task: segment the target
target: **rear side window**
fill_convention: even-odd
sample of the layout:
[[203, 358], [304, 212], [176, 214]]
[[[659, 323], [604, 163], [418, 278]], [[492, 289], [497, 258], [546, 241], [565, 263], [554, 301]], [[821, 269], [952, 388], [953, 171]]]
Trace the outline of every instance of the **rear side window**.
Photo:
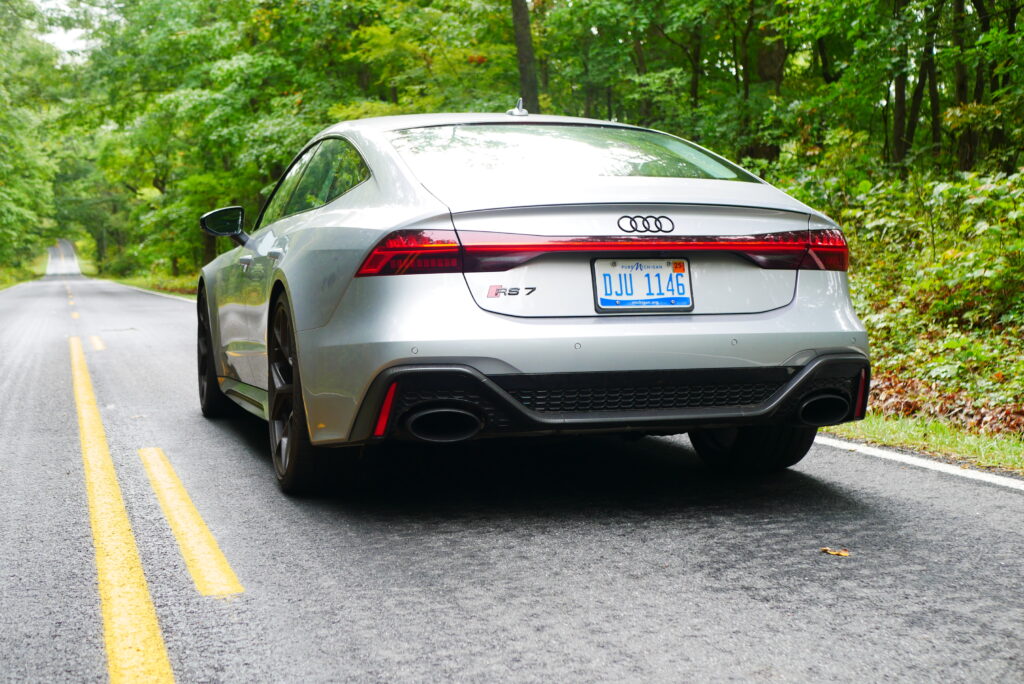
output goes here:
[[303, 175], [303, 171], [309, 163], [317, 148], [308, 149], [305, 154], [290, 167], [276, 189], [265, 209], [260, 222], [261, 226], [269, 225], [292, 212], [286, 210], [289, 205], [289, 200]]
[[358, 151], [347, 141], [339, 139], [331, 139], [324, 142], [325, 147], [328, 143], [337, 143], [331, 150], [336, 150], [331, 171], [331, 182], [326, 195], [325, 203], [332, 201], [371, 177], [371, 173]]
[[319, 207], [335, 199], [370, 177], [370, 172], [362, 158], [350, 143], [340, 138], [328, 138], [320, 144], [292, 195], [287, 207], [287, 215]]

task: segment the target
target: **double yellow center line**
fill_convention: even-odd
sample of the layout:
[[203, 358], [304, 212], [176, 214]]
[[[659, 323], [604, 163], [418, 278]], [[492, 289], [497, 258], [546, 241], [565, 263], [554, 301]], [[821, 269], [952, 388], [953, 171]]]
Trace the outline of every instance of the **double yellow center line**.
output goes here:
[[[109, 676], [112, 682], [144, 681], [151, 682], [173, 682], [173, 674], [106, 438], [81, 340], [72, 336], [69, 341], [74, 394], [76, 402], [88, 505], [94, 546]], [[163, 511], [169, 522], [197, 588], [203, 595], [225, 595], [244, 591], [167, 459], [159, 449], [142, 449], [140, 454]]]
[[70, 343], [73, 384], [77, 409], [87, 495], [95, 554], [109, 675], [112, 682], [145, 680], [153, 682], [173, 681], [173, 675], [154, 607], [149, 591], [109, 450], [80, 339], [72, 336]]
[[205, 596], [222, 596], [240, 593], [244, 590], [238, 579], [162, 450], [158, 448], [146, 448], [138, 451], [163, 511], [176, 538], [183, 557], [198, 591]]

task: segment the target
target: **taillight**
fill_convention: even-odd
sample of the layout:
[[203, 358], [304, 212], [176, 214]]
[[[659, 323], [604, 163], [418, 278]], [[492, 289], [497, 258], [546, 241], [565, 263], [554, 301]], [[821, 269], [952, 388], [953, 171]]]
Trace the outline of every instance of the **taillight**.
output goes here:
[[726, 252], [739, 255], [766, 269], [792, 269], [845, 271], [848, 267], [848, 246], [839, 229], [817, 229], [770, 233], [757, 235], [713, 236], [546, 236], [466, 231], [460, 233], [444, 230], [398, 230], [381, 240], [357, 271], [357, 276], [390, 275], [421, 273], [486, 272], [505, 271], [551, 253], [623, 254], [682, 255], [694, 252]]
[[842, 232], [838, 229], [819, 229], [809, 231], [809, 249], [800, 266], [801, 269], [815, 270], [848, 271], [849, 257], [848, 245]]
[[483, 232], [460, 232], [459, 237], [463, 246], [465, 271], [470, 272], [504, 271], [549, 253], [622, 253], [683, 254], [691, 252], [731, 252], [748, 259], [765, 269], [847, 270], [848, 254], [845, 240], [839, 229], [789, 231], [755, 235], [715, 236], [649, 236], [555, 237]]
[[377, 244], [357, 271], [356, 276], [374, 276], [431, 273], [458, 273], [462, 271], [460, 244], [455, 230], [399, 230], [388, 235]]

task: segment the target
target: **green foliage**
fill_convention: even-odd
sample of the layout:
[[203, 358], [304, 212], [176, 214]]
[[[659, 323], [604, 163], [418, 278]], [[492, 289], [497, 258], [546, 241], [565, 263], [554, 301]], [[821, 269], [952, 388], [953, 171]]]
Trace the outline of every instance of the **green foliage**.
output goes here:
[[[86, 28], [93, 45], [84, 61], [65, 65], [49, 97], [60, 96], [59, 119], [47, 131], [50, 154], [32, 154], [40, 145], [24, 144], [9, 151], [26, 165], [24, 190], [0, 202], [0, 226], [38, 222], [51, 213], [64, 231], [93, 236], [99, 268], [122, 273], [159, 267], [173, 273], [195, 271], [215, 247], [195, 229], [195, 216], [214, 206], [241, 203], [253, 217], [290, 158], [311, 134], [335, 120], [430, 111], [504, 111], [514, 100], [518, 83], [510, 8], [505, 0], [358, 0], [351, 2], [228, 0], [224, 2], [140, 0], [129, 3], [80, 4], [62, 23]], [[1008, 0], [975, 0], [989, 14], [954, 17], [950, 7], [921, 0], [846, 0], [839, 4], [817, 0], [658, 0], [536, 0], [530, 9], [544, 108], [552, 112], [628, 120], [678, 133], [730, 156], [745, 156], [759, 172], [782, 178], [810, 203], [843, 208], [855, 206], [854, 197], [914, 166], [931, 182], [954, 160], [987, 169], [1012, 169], [1021, 146], [1022, 88], [1012, 77], [1024, 49], [1015, 32], [1016, 6], [1002, 6]], [[31, 141], [24, 129], [38, 129], [39, 109], [6, 106], [0, 89], [0, 116], [8, 116], [13, 139]], [[25, 64], [54, 62], [23, 42], [6, 47]], [[896, 158], [897, 120], [915, 128]], [[942, 87], [926, 89], [930, 54]], [[54, 200], [34, 187], [54, 174]], [[914, 93], [920, 96], [914, 112], [896, 112]], [[935, 125], [946, 139], [937, 147], [927, 141]]]
[[918, 172], [902, 178], [871, 161], [865, 135], [836, 129], [822, 150], [788, 144], [778, 164], [768, 169], [771, 180], [841, 221], [851, 245], [851, 285], [855, 303], [870, 333], [876, 372], [923, 379], [949, 391], [1003, 403], [1024, 403], [1024, 172], [1001, 174]]
[[[1024, 254], [1021, 152], [1024, 147], [1024, 44], [1017, 29], [1022, 8], [1015, 0], [973, 0], [968, 5], [917, 0], [532, 0], [530, 10], [543, 109], [548, 113], [615, 119], [668, 130], [732, 157], [844, 224], [853, 249], [853, 296], [871, 331], [879, 371], [920, 377], [949, 389], [1012, 402], [1024, 398]], [[98, 270], [107, 274], [188, 281], [219, 246], [197, 230], [197, 216], [217, 206], [240, 203], [252, 218], [301, 143], [336, 120], [432, 111], [505, 111], [516, 99], [519, 79], [508, 0], [351, 0], [345, 3], [316, 0], [153, 0], [74, 2], [59, 22], [86, 30], [92, 46], [80, 60], [63, 59], [32, 35], [46, 28], [31, 0], [4, 0], [0, 13], [0, 265], [22, 263], [56, 235], [90, 238]]]
[[20, 267], [25, 260], [35, 256], [49, 233], [48, 217], [52, 211], [52, 191], [51, 180], [54, 169], [48, 157], [45, 143], [46, 97], [38, 88], [48, 80], [44, 73], [55, 66], [56, 56], [54, 49], [31, 36], [32, 22], [37, 18], [34, 6], [22, 0], [11, 0], [0, 7], [0, 25], [3, 29], [0, 42], [0, 266]]

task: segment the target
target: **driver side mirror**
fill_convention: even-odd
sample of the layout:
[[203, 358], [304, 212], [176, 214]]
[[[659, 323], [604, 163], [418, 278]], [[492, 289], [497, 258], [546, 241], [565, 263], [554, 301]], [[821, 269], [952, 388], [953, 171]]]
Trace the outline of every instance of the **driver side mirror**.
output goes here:
[[244, 209], [238, 205], [214, 210], [205, 214], [200, 217], [201, 228], [207, 233], [216, 237], [227, 237], [241, 246], [245, 246], [250, 238], [243, 230], [244, 216]]

